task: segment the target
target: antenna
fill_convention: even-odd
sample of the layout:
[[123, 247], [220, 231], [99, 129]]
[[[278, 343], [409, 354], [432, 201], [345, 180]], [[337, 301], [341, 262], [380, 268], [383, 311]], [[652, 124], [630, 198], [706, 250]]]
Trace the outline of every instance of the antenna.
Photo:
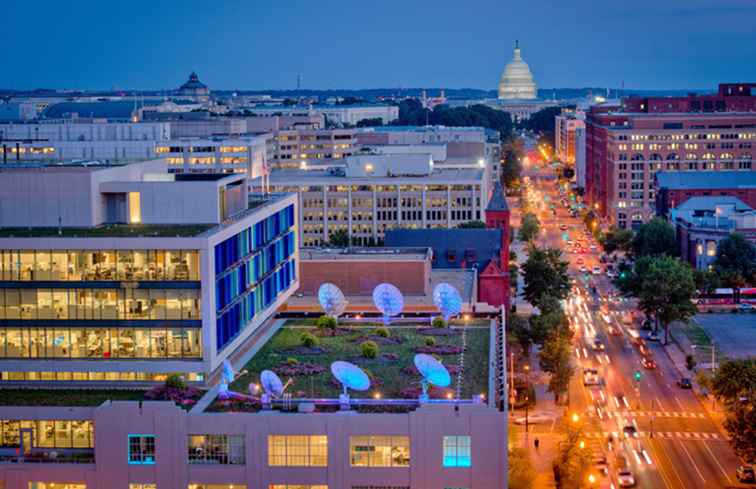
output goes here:
[[318, 290], [318, 299], [322, 308], [326, 314], [337, 319], [346, 309], [348, 302], [339, 287], [331, 283], [323, 283]]
[[414, 365], [423, 378], [421, 381], [422, 389], [422, 393], [419, 399], [421, 403], [428, 401], [428, 386], [431, 384], [440, 387], [449, 387], [451, 380], [449, 372], [443, 364], [435, 358], [426, 354], [416, 354], [414, 358]]
[[447, 283], [440, 283], [433, 289], [433, 302], [440, 311], [445, 322], [448, 322], [451, 317], [455, 316], [461, 312], [462, 304], [462, 300], [460, 295], [456, 288]]
[[373, 294], [373, 300], [376, 307], [383, 315], [383, 321], [384, 325], [388, 325], [391, 317], [399, 314], [403, 309], [404, 303], [402, 294], [394, 285], [387, 283], [382, 283], [375, 287]]
[[343, 391], [339, 398], [341, 409], [349, 410], [349, 398], [348, 389], [360, 391], [368, 390], [370, 386], [370, 380], [366, 373], [359, 367], [351, 363], [343, 361], [336, 361], [331, 364], [331, 371], [333, 375], [342, 385]]

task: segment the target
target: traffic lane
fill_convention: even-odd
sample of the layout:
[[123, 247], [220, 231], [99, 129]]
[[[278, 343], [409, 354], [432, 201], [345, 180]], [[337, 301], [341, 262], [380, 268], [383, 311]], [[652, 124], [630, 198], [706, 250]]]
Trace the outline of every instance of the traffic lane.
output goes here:
[[[664, 458], [668, 458], [670, 463], [674, 467], [680, 478], [684, 483], [684, 488], [720, 488], [730, 486], [734, 483], [734, 477], [729, 474], [716, 459], [714, 453], [708, 445], [713, 442], [656, 438], [649, 442], [659, 448], [658, 453]], [[721, 442], [716, 442], [721, 446]]]

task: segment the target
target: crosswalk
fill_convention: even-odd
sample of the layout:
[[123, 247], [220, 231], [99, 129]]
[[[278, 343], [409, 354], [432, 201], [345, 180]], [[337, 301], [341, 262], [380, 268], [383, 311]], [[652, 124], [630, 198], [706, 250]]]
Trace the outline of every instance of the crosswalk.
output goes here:
[[[707, 418], [706, 414], [699, 412], [686, 412], [664, 411], [601, 411], [605, 417], [627, 418], [626, 417], [646, 417], [673, 418], [705, 419]], [[592, 417], [598, 417], [597, 413], [595, 411], [591, 411], [587, 414]]]
[[[708, 432], [678, 432], [654, 431], [652, 437], [652, 432], [644, 431], [638, 431], [638, 437], [643, 438], [679, 439], [688, 440], [726, 440], [723, 436], [718, 433]], [[610, 434], [601, 432], [588, 432], [584, 434], [588, 438], [593, 439], [598, 438], [606, 438]], [[619, 435], [616, 431], [612, 433], [613, 439], [620, 439]]]

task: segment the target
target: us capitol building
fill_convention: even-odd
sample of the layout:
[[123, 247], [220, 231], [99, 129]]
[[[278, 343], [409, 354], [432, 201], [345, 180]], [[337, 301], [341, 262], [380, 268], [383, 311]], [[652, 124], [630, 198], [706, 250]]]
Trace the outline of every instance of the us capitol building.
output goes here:
[[510, 112], [515, 119], [520, 120], [529, 118], [532, 114], [546, 107], [558, 105], [557, 100], [539, 100], [535, 81], [528, 65], [522, 58], [519, 42], [516, 40], [512, 60], [504, 67], [498, 86], [498, 98], [496, 102], [496, 108]]

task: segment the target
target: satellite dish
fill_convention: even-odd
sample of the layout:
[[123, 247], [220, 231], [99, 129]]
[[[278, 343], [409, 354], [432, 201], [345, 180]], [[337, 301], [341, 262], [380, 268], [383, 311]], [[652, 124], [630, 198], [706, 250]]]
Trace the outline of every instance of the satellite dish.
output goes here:
[[421, 382], [422, 390], [421, 401], [427, 402], [428, 398], [428, 385], [431, 384], [440, 387], [448, 387], [451, 382], [450, 374], [444, 365], [432, 356], [425, 354], [416, 354], [414, 358], [414, 364], [417, 369], [423, 378]]
[[343, 361], [336, 361], [331, 364], [331, 371], [333, 375], [343, 386], [343, 395], [346, 396], [348, 389], [359, 391], [364, 391], [370, 389], [370, 380], [366, 373], [359, 367], [351, 363]]
[[227, 359], [223, 361], [222, 368], [221, 378], [223, 383], [228, 384], [232, 383], [235, 377], [235, 373], [229, 361]]
[[281, 380], [277, 374], [270, 370], [265, 370], [261, 372], [260, 378], [260, 382], [266, 394], [272, 397], [280, 397], [284, 391], [284, 386]]
[[433, 301], [437, 308], [441, 311], [444, 321], [448, 322], [451, 317], [455, 316], [461, 312], [462, 304], [462, 299], [456, 288], [447, 283], [440, 283], [434, 288], [433, 295]]
[[393, 285], [388, 283], [382, 283], [375, 287], [373, 294], [373, 298], [375, 306], [383, 315], [383, 323], [387, 325], [391, 317], [397, 315], [402, 311], [404, 304], [403, 297], [399, 289]]
[[331, 283], [324, 283], [319, 287], [318, 294], [318, 299], [321, 306], [326, 314], [335, 318], [343, 314], [347, 306], [348, 302], [339, 287]]

